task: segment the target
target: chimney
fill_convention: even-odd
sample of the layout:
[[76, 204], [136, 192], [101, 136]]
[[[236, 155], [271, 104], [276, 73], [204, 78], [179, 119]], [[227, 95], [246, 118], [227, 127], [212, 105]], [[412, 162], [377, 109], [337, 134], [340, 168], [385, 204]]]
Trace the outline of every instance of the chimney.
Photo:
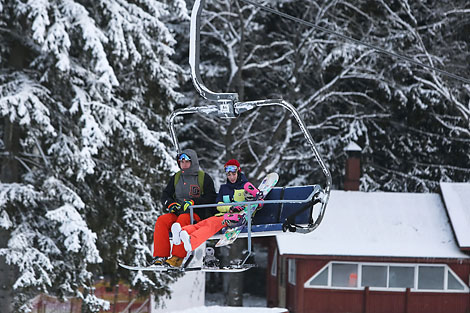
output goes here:
[[346, 173], [344, 180], [344, 190], [351, 191], [359, 191], [360, 181], [359, 181], [361, 174], [360, 159], [361, 151], [362, 153], [362, 148], [354, 142], [352, 140], [344, 149], [348, 157], [346, 161], [346, 165], [345, 169]]

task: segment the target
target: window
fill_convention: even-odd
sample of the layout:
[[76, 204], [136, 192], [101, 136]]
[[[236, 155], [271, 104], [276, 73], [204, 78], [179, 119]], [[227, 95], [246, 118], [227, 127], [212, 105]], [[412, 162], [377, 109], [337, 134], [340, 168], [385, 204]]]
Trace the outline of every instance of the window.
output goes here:
[[459, 281], [459, 279], [455, 277], [453, 273], [449, 270], [448, 273], [448, 282], [447, 289], [452, 290], [465, 290], [465, 286]]
[[285, 258], [281, 258], [279, 259], [280, 263], [279, 270], [279, 276], [278, 274], [279, 280], [279, 282], [281, 287], [285, 287], [286, 286], [286, 282], [285, 278], [286, 274], [286, 260]]
[[[434, 291], [445, 292], [469, 292], [468, 286], [445, 264], [410, 264], [388, 263], [371, 263], [337, 262], [332, 262], [328, 263], [303, 284], [305, 288], [318, 288], [361, 289], [367, 287], [378, 290], [405, 291], [408, 287], [411, 291], [430, 292]], [[289, 259], [289, 275], [296, 275], [291, 273], [292, 267], [295, 274], [295, 259]]]
[[293, 285], [297, 284], [296, 283], [296, 264], [295, 259], [288, 259], [288, 282]]
[[326, 267], [315, 276], [311, 279], [310, 284], [312, 286], [328, 286], [328, 281], [329, 267]]
[[333, 263], [332, 268], [332, 286], [339, 287], [357, 287], [357, 268], [358, 268], [357, 264], [339, 263]]
[[444, 266], [419, 266], [418, 283], [418, 289], [438, 290], [442, 290], [444, 287]]
[[361, 286], [366, 287], [366, 286], [371, 287], [387, 287], [387, 266], [367, 265], [362, 265], [362, 277]]
[[389, 287], [394, 288], [413, 288], [414, 284], [414, 273], [415, 269], [414, 267], [400, 266], [389, 266]]
[[277, 274], [277, 262], [278, 256], [277, 249], [275, 249], [273, 256], [273, 258], [271, 268], [271, 274], [272, 276], [276, 276]]

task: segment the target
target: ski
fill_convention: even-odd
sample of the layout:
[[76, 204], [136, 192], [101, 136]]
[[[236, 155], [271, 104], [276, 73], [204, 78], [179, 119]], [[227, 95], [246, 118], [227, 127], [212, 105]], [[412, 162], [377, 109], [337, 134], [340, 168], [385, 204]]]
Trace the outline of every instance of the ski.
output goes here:
[[186, 268], [182, 267], [180, 268], [168, 266], [155, 265], [147, 266], [132, 266], [120, 263], [119, 262], [119, 266], [129, 270], [140, 271], [145, 271], [168, 272], [217, 272], [243, 272], [257, 266], [252, 264], [245, 264], [241, 266], [234, 266], [220, 267], [222, 268], [216, 267], [188, 267]]
[[[219, 247], [229, 245], [233, 243], [238, 237], [241, 232], [246, 226], [247, 222], [247, 218], [252, 218], [256, 212], [262, 208], [262, 204], [255, 204], [251, 205], [252, 213], [251, 217], [246, 217], [247, 206], [245, 206], [244, 214], [239, 214], [239, 218], [244, 218], [243, 224], [239, 226], [229, 229], [224, 233], [222, 238], [216, 243], [215, 247]], [[250, 183], [245, 183], [244, 189], [253, 196], [254, 196], [255, 200], [263, 200], [277, 183], [280, 176], [276, 173], [270, 173], [265, 177], [257, 189]]]

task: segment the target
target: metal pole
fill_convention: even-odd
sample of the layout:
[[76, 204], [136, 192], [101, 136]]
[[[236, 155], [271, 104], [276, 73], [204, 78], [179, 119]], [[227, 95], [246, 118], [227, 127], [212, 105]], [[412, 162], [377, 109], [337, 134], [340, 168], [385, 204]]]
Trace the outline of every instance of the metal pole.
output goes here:
[[199, 113], [211, 115], [209, 114], [217, 114], [218, 110], [218, 108], [215, 104], [210, 106], [194, 107], [190, 107], [182, 109], [177, 110], [171, 113], [169, 117], [168, 118], [168, 123], [171, 137], [175, 148], [178, 152], [179, 153], [181, 152], [180, 148], [175, 129], [175, 119], [177, 116], [189, 114]]
[[252, 219], [251, 212], [251, 205], [248, 205], [247, 208], [247, 219], [248, 223], [247, 227], [248, 227], [247, 231], [248, 235], [248, 253], [247, 255], [241, 264], [242, 267], [248, 259], [252, 253], [252, 246], [251, 227], [252, 222], [251, 219]]
[[238, 101], [238, 93], [217, 93], [210, 90], [206, 87], [202, 80], [199, 67], [200, 57], [200, 16], [206, 0], [195, 0], [191, 14], [190, 33], [189, 58], [189, 63], [191, 70], [191, 75], [195, 88], [203, 98], [213, 101], [224, 101], [228, 100], [232, 103]]

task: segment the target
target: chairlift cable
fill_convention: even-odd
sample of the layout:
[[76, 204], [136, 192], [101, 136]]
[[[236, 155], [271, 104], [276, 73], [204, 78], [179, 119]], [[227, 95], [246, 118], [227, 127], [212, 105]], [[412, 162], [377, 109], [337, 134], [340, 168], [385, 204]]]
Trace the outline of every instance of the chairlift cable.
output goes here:
[[447, 76], [463, 82], [469, 84], [470, 84], [470, 80], [456, 74], [416, 61], [410, 57], [393, 52], [387, 50], [362, 41], [353, 38], [339, 33], [323, 27], [304, 20], [290, 15], [265, 6], [250, 0], [239, 0], [241, 1], [250, 4], [263, 10], [280, 16], [287, 19], [291, 20], [309, 27], [318, 29], [319, 30], [336, 36], [341, 38], [345, 40], [353, 42], [359, 45], [362, 45], [392, 57], [405, 60], [415, 65], [429, 69], [433, 71], [438, 72]]

